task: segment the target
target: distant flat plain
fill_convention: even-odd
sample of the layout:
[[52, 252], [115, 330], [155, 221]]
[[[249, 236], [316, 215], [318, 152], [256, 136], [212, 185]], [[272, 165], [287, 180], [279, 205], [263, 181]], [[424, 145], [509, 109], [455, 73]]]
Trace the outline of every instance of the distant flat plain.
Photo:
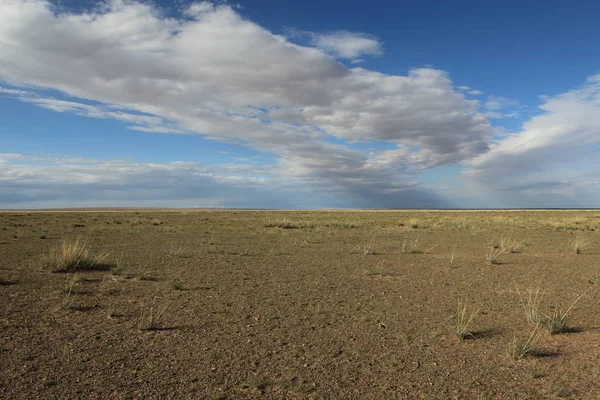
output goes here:
[[[7, 399], [37, 398], [60, 399], [92, 398], [325, 399], [377, 399], [600, 398], [600, 210], [567, 210], [449, 211], [427, 210], [386, 211], [364, 210], [292, 211], [177, 209], [77, 209], [72, 210], [0, 211], [0, 397]], [[99, 260], [98, 268], [74, 268], [69, 272], [54, 272], [47, 259], [65, 244], [77, 242]], [[536, 292], [541, 319], [566, 311], [564, 332], [551, 334], [543, 323], [537, 328], [525, 319], [528, 303]], [[463, 341], [455, 334], [459, 302], [474, 318]], [[511, 344], [525, 342], [536, 328], [539, 336], [532, 349], [520, 358], [509, 352]]]

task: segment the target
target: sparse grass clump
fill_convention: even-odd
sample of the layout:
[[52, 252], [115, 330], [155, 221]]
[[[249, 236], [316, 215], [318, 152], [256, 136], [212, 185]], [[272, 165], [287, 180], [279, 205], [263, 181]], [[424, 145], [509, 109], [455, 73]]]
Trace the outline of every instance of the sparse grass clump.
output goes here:
[[435, 245], [427, 249], [422, 248], [419, 242], [419, 238], [418, 236], [411, 240], [404, 240], [402, 247], [402, 254], [427, 254], [438, 245]]
[[383, 268], [385, 267], [385, 265], [384, 261], [380, 261], [375, 268], [369, 269], [365, 271], [365, 275], [370, 276], [380, 276], [384, 277], [389, 276], [396, 276], [397, 274], [393, 271], [387, 268]]
[[543, 324], [548, 330], [552, 334], [556, 334], [566, 332], [570, 330], [568, 323], [568, 318], [570, 313], [573, 308], [585, 294], [587, 291], [576, 298], [576, 300], [564, 311], [557, 307], [552, 307], [551, 312], [544, 317]]
[[560, 309], [556, 307], [553, 307], [551, 312], [544, 318], [543, 323], [548, 330], [550, 334], [554, 334], [561, 333], [567, 331], [568, 326], [567, 322], [568, 312], [564, 312]]
[[174, 279], [172, 283], [173, 289], [176, 290], [180, 291], [185, 290], [185, 288], [183, 284], [180, 279]]
[[528, 355], [532, 354], [536, 347], [541, 335], [541, 333], [538, 326], [536, 325], [530, 334], [526, 339], [520, 338], [515, 335], [509, 342], [507, 348], [507, 353], [510, 358], [514, 360], [519, 360]]
[[364, 244], [360, 244], [355, 246], [349, 250], [350, 255], [351, 254], [362, 254], [366, 256], [371, 255], [375, 255], [376, 253], [374, 243], [374, 238], [368, 242]]
[[540, 310], [540, 304], [543, 293], [539, 288], [535, 289], [529, 289], [528, 294], [527, 301], [525, 301], [517, 287], [518, 293], [524, 310], [527, 322], [531, 325], [538, 326], [543, 320], [543, 316]]
[[67, 311], [72, 309], [75, 296], [75, 294], [73, 290], [75, 285], [78, 281], [78, 277], [76, 273], [71, 276], [67, 275], [65, 283], [61, 305], [62, 308]]
[[468, 303], [466, 299], [458, 301], [457, 311], [455, 317], [454, 333], [460, 340], [464, 340], [468, 337], [474, 337], [471, 330], [472, 325], [474, 317], [478, 313], [478, 309], [469, 313], [468, 310]]
[[138, 327], [140, 331], [144, 331], [159, 330], [162, 328], [162, 318], [169, 305], [169, 303], [161, 305], [154, 305], [149, 308], [148, 312], [144, 312], [141, 317]]
[[530, 289], [528, 293], [527, 301], [524, 300], [517, 288], [525, 313], [526, 318], [528, 323], [537, 327], [541, 326], [546, 328], [550, 334], [554, 334], [566, 332], [569, 330], [568, 321], [568, 317], [572, 309], [585, 294], [585, 292], [578, 297], [565, 311], [557, 307], [550, 307], [547, 314], [540, 311], [540, 303], [544, 293], [538, 288], [534, 290]]
[[503, 237], [505, 238], [500, 239], [499, 246], [499, 248], [503, 250], [505, 252], [511, 253], [515, 253], [519, 252], [519, 251], [522, 246], [522, 242], [507, 237]]
[[279, 219], [270, 219], [262, 225], [267, 228], [296, 229], [307, 229], [326, 228], [349, 229], [359, 227], [360, 225], [354, 222], [342, 221], [319, 221], [297, 220], [291, 220], [287, 218], [283, 218]]
[[371, 255], [375, 255], [376, 253], [374, 247], [373, 241], [370, 241], [369, 243], [362, 247], [362, 253], [366, 256]]
[[311, 227], [300, 223], [286, 219], [273, 219], [266, 222], [265, 222], [263, 226], [267, 228], [271, 228], [292, 229], [299, 229], [305, 227]]
[[506, 252], [501, 248], [496, 248], [492, 246], [489, 251], [486, 258], [489, 264], [494, 265], [500, 264], [500, 256]]
[[178, 247], [170, 250], [169, 253], [170, 256], [181, 258], [186, 258], [191, 256], [191, 255], [187, 247], [181, 246]]
[[54, 272], [74, 272], [80, 270], [107, 269], [103, 262], [110, 253], [104, 253], [97, 255], [92, 255], [90, 251], [90, 247], [78, 239], [71, 242], [63, 241], [60, 246], [53, 247], [44, 259], [44, 264]]
[[585, 238], [583, 235], [579, 234], [575, 236], [575, 237], [571, 243], [571, 247], [575, 252], [577, 254], [581, 254], [588, 247], [590, 243], [589, 239]]

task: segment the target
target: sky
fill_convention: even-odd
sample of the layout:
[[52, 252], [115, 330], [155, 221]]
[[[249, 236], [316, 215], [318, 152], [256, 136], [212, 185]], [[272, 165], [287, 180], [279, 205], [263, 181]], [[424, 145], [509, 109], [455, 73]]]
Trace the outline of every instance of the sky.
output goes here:
[[369, 1], [298, 1], [260, 0], [229, 2], [148, 1], [0, 0], [0, 209], [94, 207], [381, 208], [600, 208], [600, 1], [484, 1], [477, 0]]

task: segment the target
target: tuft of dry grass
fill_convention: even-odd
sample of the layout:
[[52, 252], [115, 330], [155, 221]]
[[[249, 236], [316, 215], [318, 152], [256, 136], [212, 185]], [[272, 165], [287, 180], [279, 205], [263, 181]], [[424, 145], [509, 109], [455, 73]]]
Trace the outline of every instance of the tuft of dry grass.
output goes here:
[[517, 290], [521, 303], [523, 307], [527, 321], [530, 325], [546, 327], [550, 334], [555, 334], [565, 332], [569, 330], [568, 321], [568, 316], [573, 308], [586, 293], [587, 291], [578, 296], [572, 304], [564, 311], [560, 308], [551, 306], [548, 314], [541, 312], [540, 307], [541, 300], [544, 294], [539, 287], [535, 289], [529, 289], [526, 301], [517, 287]]
[[473, 320], [479, 309], [476, 310], [469, 313], [468, 310], [468, 302], [465, 298], [464, 300], [459, 300], [455, 317], [454, 333], [459, 339], [463, 340], [469, 337], [474, 337], [471, 331]]
[[63, 291], [63, 296], [61, 304], [62, 309], [68, 311], [72, 309], [74, 300], [76, 296], [73, 290], [75, 285], [79, 280], [78, 275], [74, 273], [71, 277], [67, 274], [65, 281], [65, 285]]
[[404, 240], [402, 247], [402, 254], [427, 254], [437, 246], [437, 244], [427, 249], [422, 248], [419, 242], [419, 238], [417, 235], [414, 239], [410, 240]]
[[486, 258], [489, 264], [493, 265], [500, 264], [500, 262], [499, 257], [506, 252], [503, 249], [492, 246], [489, 251]]
[[361, 245], [360, 244], [350, 249], [349, 253], [352, 254], [359, 254], [361, 253], [366, 256], [373, 255], [377, 254], [376, 253], [374, 243], [374, 238], [365, 244]]
[[503, 250], [505, 252], [511, 253], [515, 253], [519, 252], [519, 251], [522, 246], [523, 242], [518, 241], [515, 239], [513, 239], [506, 237], [502, 238], [501, 237], [499, 244], [499, 248]]
[[532, 354], [541, 336], [539, 325], [536, 325], [528, 337], [524, 339], [520, 338], [515, 335], [513, 337], [509, 342], [507, 348], [507, 353], [510, 358], [514, 360], [519, 360], [528, 355]]
[[74, 241], [63, 241], [60, 246], [53, 247], [50, 251], [44, 258], [44, 264], [54, 272], [74, 272], [80, 270], [106, 269], [106, 266], [102, 263], [111, 253], [107, 252], [97, 255], [92, 255], [90, 251], [90, 247], [78, 239]]
[[365, 270], [365, 275], [370, 276], [383, 276], [381, 277], [395, 276], [398, 274], [392, 270], [385, 268], [385, 263], [386, 262], [382, 261], [376, 265], [376, 267], [371, 269]]
[[171, 249], [169, 252], [169, 256], [177, 257], [180, 258], [184, 258], [191, 257], [191, 253], [189, 252], [188, 248], [183, 246], [179, 246], [179, 247]]
[[147, 313], [145, 311], [142, 315], [138, 327], [140, 331], [160, 330], [162, 323], [162, 318], [169, 305], [171, 304], [167, 303], [162, 305], [154, 305], [150, 307]]
[[363, 247], [362, 251], [365, 256], [371, 255], [375, 255], [376, 253], [374, 247], [373, 240], [371, 240], [368, 244]]
[[566, 332], [569, 330], [568, 322], [568, 318], [570, 313], [573, 308], [579, 301], [587, 292], [587, 290], [576, 298], [574, 302], [564, 311], [557, 307], [553, 307], [551, 312], [545, 316], [543, 321], [543, 325], [547, 328], [550, 334], [556, 334]]
[[585, 238], [583, 235], [579, 234], [575, 236], [575, 237], [571, 243], [571, 247], [575, 252], [577, 254], [581, 254], [588, 247], [590, 243], [589, 239]]
[[517, 291], [522, 305], [523, 307], [527, 322], [531, 325], [538, 326], [543, 320], [543, 316], [540, 310], [540, 304], [543, 293], [539, 287], [535, 289], [529, 289], [527, 298], [526, 302], [517, 286]]
[[181, 281], [182, 280], [176, 279], [174, 281], [173, 279], [172, 286], [174, 290], [176, 290], [180, 291], [185, 290], [185, 287]]

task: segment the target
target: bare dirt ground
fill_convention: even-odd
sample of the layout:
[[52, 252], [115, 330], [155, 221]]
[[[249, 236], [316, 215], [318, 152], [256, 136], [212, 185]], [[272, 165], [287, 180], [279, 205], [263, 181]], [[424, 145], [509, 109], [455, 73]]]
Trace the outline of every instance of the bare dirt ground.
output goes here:
[[[0, 397], [4, 399], [162, 398], [241, 399], [249, 398], [284, 399], [510, 399], [600, 399], [600, 211], [426, 212], [397, 212], [133, 211], [89, 210], [85, 212], [0, 212]], [[526, 339], [535, 328], [525, 319], [524, 305], [530, 289], [542, 291], [539, 308], [544, 316], [569, 308], [567, 329], [555, 335], [541, 327], [539, 340], [529, 354], [517, 360], [507, 354], [508, 344], [514, 337]], [[99, 268], [68, 273], [53, 272], [44, 261], [51, 249], [78, 238], [93, 254], [106, 256]], [[465, 299], [473, 321], [465, 340], [458, 339], [454, 332], [457, 304]], [[589, 242], [580, 255], [571, 247], [576, 238]], [[501, 252], [494, 265], [487, 259], [493, 251]]]

